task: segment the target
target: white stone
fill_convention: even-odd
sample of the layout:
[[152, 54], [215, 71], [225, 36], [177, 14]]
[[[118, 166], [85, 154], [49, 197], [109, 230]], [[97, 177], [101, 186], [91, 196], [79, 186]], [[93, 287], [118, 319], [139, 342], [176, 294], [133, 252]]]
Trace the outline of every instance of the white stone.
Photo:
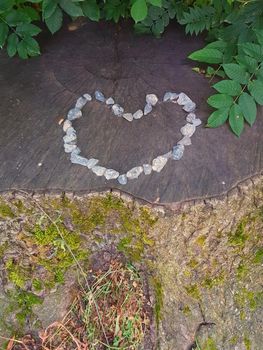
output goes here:
[[106, 170], [106, 168], [101, 166], [95, 166], [91, 168], [92, 172], [96, 174], [98, 176], [103, 176]]
[[113, 98], [111, 97], [107, 99], [106, 102], [107, 105], [111, 105], [115, 104], [115, 102]]
[[152, 105], [147, 103], [145, 106], [144, 111], [144, 115], [145, 115], [149, 114], [152, 110]]
[[167, 92], [166, 92], [163, 98], [163, 102], [172, 101], [177, 99], [179, 95], [177, 93]]
[[192, 144], [191, 139], [190, 137], [186, 136], [184, 136], [178, 143], [178, 145], [190, 146]]
[[184, 145], [179, 144], [173, 147], [172, 158], [175, 160], [179, 160], [183, 157], [184, 151]]
[[116, 179], [118, 178], [120, 174], [116, 170], [112, 169], [107, 169], [104, 174], [104, 175], [107, 180]]
[[167, 162], [167, 158], [160, 156], [158, 157], [154, 159], [153, 159], [152, 163], [152, 167], [153, 171], [159, 172], [163, 169]]
[[95, 99], [101, 102], [105, 102], [106, 99], [105, 98], [104, 94], [101, 92], [97, 90], [96, 92], [95, 90]]
[[78, 146], [74, 145], [67, 144], [65, 142], [64, 146], [64, 150], [66, 153], [70, 153], [74, 150], [78, 148], [76, 147]]
[[186, 103], [183, 107], [183, 110], [189, 113], [189, 112], [193, 112], [196, 108], [196, 104], [195, 103], [191, 101], [191, 102]]
[[125, 113], [121, 116], [128, 121], [130, 121], [130, 123], [133, 119], [133, 115], [130, 113]]
[[114, 115], [118, 116], [122, 116], [122, 115], [124, 111], [124, 110], [120, 105], [116, 104], [115, 103], [112, 107], [112, 112], [113, 110]]
[[87, 93], [82, 96], [88, 101], [91, 101], [92, 100], [92, 96], [89, 94]]
[[127, 176], [124, 174], [120, 175], [118, 178], [118, 182], [122, 185], [128, 184], [127, 183]]
[[147, 175], [151, 174], [152, 170], [152, 166], [149, 164], [143, 164], [143, 170], [145, 175]]
[[151, 105], [154, 106], [156, 105], [158, 101], [158, 97], [154, 94], [149, 94], [147, 95], [146, 96], [146, 103]]
[[184, 105], [190, 102], [192, 102], [192, 100], [184, 93], [180, 93], [178, 98], [177, 103], [180, 105]]
[[191, 137], [193, 135], [196, 130], [196, 127], [192, 124], [188, 123], [180, 129], [182, 135], [185, 136]]
[[64, 143], [67, 144], [75, 144], [77, 140], [77, 138], [76, 134], [72, 134], [70, 135], [65, 135], [63, 138]]
[[67, 120], [65, 120], [65, 122], [63, 124], [63, 131], [66, 132], [68, 128], [69, 129], [72, 125], [71, 121]]
[[76, 103], [75, 108], [81, 109], [85, 106], [88, 101], [85, 97], [82, 97], [78, 98], [78, 99]]
[[69, 111], [67, 116], [68, 120], [72, 121], [73, 120], [80, 118], [82, 115], [82, 114], [81, 110], [77, 108], [74, 108]]
[[186, 121], [190, 123], [194, 123], [193, 122], [196, 118], [196, 114], [194, 113], [189, 113], [186, 118]]
[[80, 165], [84, 166], [87, 166], [88, 162], [88, 159], [79, 155], [78, 155], [73, 152], [71, 154], [71, 159], [70, 157], [71, 163]]
[[98, 159], [90, 158], [88, 161], [87, 165], [85, 165], [89, 168], [87, 169], [91, 169], [96, 166], [96, 164], [100, 161]]
[[143, 167], [139, 166], [137, 167], [135, 167], [130, 170], [126, 173], [127, 178], [131, 179], [135, 179], [139, 177], [139, 176], [143, 171]]
[[162, 155], [162, 157], [167, 158], [167, 159], [171, 158], [172, 154], [172, 151], [171, 151], [167, 152], [167, 153]]
[[201, 125], [202, 123], [202, 121], [198, 118], [197, 118], [193, 121], [193, 125], [197, 127]]
[[144, 114], [142, 110], [137, 110], [133, 115], [133, 119], [140, 119]]

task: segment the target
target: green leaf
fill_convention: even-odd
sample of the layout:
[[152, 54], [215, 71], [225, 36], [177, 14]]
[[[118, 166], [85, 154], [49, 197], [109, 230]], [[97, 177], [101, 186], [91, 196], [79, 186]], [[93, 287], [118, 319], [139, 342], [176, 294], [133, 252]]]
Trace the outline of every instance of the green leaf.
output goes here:
[[148, 10], [147, 5], [145, 0], [136, 0], [132, 6], [131, 9], [131, 15], [134, 20], [136, 23], [145, 19], [147, 15]]
[[257, 112], [257, 109], [256, 104], [253, 98], [248, 93], [244, 92], [243, 92], [239, 98], [238, 104], [243, 114], [246, 121], [252, 126], [255, 121]]
[[13, 33], [9, 35], [7, 42], [7, 52], [9, 56], [9, 57], [13, 57], [16, 54], [17, 50], [17, 46], [19, 41], [18, 36], [14, 33]]
[[250, 76], [242, 66], [234, 63], [230, 63], [226, 64], [223, 64], [223, 67], [226, 74], [229, 78], [234, 80], [239, 83], [243, 84], [247, 84]]
[[0, 22], [0, 47], [1, 49], [4, 45], [8, 35], [9, 31], [9, 26], [4, 23]]
[[219, 82], [213, 85], [213, 86], [218, 92], [232, 96], [236, 96], [240, 94], [242, 90], [241, 85], [235, 81], [231, 80], [223, 80]]
[[244, 118], [241, 110], [239, 106], [240, 105], [235, 104], [230, 108], [229, 117], [229, 123], [232, 130], [238, 137], [240, 136], [243, 130], [244, 126]]
[[0, 3], [0, 14], [5, 12], [11, 9], [14, 5], [14, 0], [1, 0]]
[[27, 35], [28, 36], [33, 36], [38, 35], [41, 31], [41, 29], [35, 25], [30, 23], [23, 23], [25, 24], [18, 25], [16, 29], [16, 32], [21, 35], [23, 36]]
[[147, 0], [148, 3], [154, 6], [162, 7], [162, 0]]
[[263, 82], [262, 82], [259, 80], [255, 80], [248, 84], [248, 89], [253, 97], [258, 104], [263, 105]]
[[22, 40], [18, 43], [17, 47], [17, 51], [20, 57], [20, 58], [25, 59], [27, 59], [28, 58], [27, 45], [25, 41], [23, 40]]
[[231, 96], [224, 94], [215, 94], [211, 96], [210, 96], [207, 101], [209, 105], [215, 108], [226, 108], [231, 106], [233, 102], [233, 98]]
[[260, 45], [248, 42], [241, 45], [242, 50], [248, 55], [260, 62], [263, 60], [263, 49]]
[[215, 128], [222, 125], [223, 124], [227, 121], [228, 117], [229, 108], [224, 108], [217, 110], [211, 114], [209, 118], [208, 117], [207, 127]]
[[263, 47], [263, 30], [254, 30], [255, 33], [259, 44]]
[[85, 16], [87, 16], [90, 20], [95, 21], [99, 21], [100, 17], [100, 9], [96, 1], [96, 0], [85, 1], [82, 5], [81, 4], [83, 12]]
[[50, 17], [55, 11], [56, 10], [58, 1], [56, 0], [44, 0], [42, 4], [42, 15], [43, 19], [46, 19]]
[[198, 50], [194, 52], [188, 56], [189, 58], [196, 61], [203, 62], [211, 64], [217, 64], [222, 63], [223, 59], [223, 55], [222, 52], [216, 49], [202, 48], [204, 49]]
[[49, 17], [45, 19], [45, 22], [48, 28], [52, 34], [53, 34], [61, 28], [63, 19], [63, 15], [61, 9], [58, 7], [57, 7], [54, 13]]
[[59, 3], [59, 4], [64, 11], [68, 14], [73, 17], [83, 16], [83, 13], [81, 7], [75, 3], [70, 0], [60, 0]]
[[244, 66], [251, 74], [255, 72], [257, 68], [258, 65], [257, 60], [249, 56], [245, 55], [240, 55], [236, 56], [236, 61], [240, 64]]
[[28, 53], [31, 56], [39, 55], [40, 53], [40, 48], [38, 42], [33, 38], [29, 36], [22, 39], [25, 41]]
[[29, 23], [31, 22], [31, 19], [29, 15], [22, 9], [17, 9], [19, 10], [14, 10], [10, 11], [6, 17], [6, 22], [7, 22], [9, 26], [16, 26], [20, 24]]
[[227, 43], [226, 42], [222, 40], [220, 40], [212, 42], [207, 45], [206, 46], [205, 48], [213, 49], [217, 49], [223, 52], [226, 48], [227, 47]]

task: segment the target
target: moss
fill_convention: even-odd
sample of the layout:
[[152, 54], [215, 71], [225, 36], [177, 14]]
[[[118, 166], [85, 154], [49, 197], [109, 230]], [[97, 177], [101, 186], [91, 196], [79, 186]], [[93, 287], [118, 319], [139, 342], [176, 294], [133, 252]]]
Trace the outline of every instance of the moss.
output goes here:
[[229, 245], [243, 247], [248, 238], [248, 236], [245, 229], [248, 221], [248, 218], [246, 218], [238, 224], [237, 228], [234, 233], [230, 233], [228, 239]]
[[251, 342], [249, 338], [245, 336], [244, 339], [244, 343], [246, 350], [251, 350]]
[[158, 278], [159, 277], [152, 277], [150, 280], [150, 284], [153, 290], [155, 298], [154, 311], [155, 318], [156, 320], [157, 328], [159, 328], [159, 325], [162, 317], [163, 301], [163, 288], [161, 282]]
[[191, 314], [191, 310], [189, 306], [188, 305], [184, 305], [183, 310], [182, 308], [182, 313], [186, 316], [190, 316]]
[[188, 285], [184, 287], [185, 289], [187, 294], [193, 298], [199, 300], [200, 298], [200, 292], [198, 288], [197, 284], [191, 284], [189, 285]]
[[6, 261], [5, 268], [6, 268], [9, 281], [10, 281], [16, 286], [22, 288], [24, 288], [25, 284], [29, 277], [29, 275], [28, 271], [20, 266], [11, 259], [10, 259]]
[[211, 289], [216, 286], [223, 284], [225, 280], [225, 273], [226, 272], [222, 271], [217, 275], [216, 276], [208, 275], [207, 275], [201, 283], [202, 287], [206, 288]]
[[258, 307], [262, 305], [263, 299], [263, 292], [257, 292], [249, 290], [247, 288], [243, 288], [235, 294], [235, 300], [238, 305], [240, 308], [244, 308], [247, 306], [251, 311], [255, 311]]
[[232, 345], [236, 345], [238, 342], [238, 337], [236, 336], [234, 336], [229, 339], [229, 344]]
[[200, 235], [195, 241], [197, 245], [200, 245], [198, 246], [203, 247], [206, 241], [207, 237], [206, 235]]
[[198, 266], [198, 262], [195, 258], [191, 258], [191, 259], [188, 263], [187, 265], [191, 268], [193, 269], [197, 267]]
[[5, 252], [6, 251], [8, 247], [8, 243], [6, 242], [0, 245], [0, 258], [1, 260], [4, 256]]
[[253, 260], [253, 263], [258, 264], [262, 264], [263, 262], [263, 248], [259, 248], [255, 253]]
[[208, 338], [207, 339], [202, 347], [202, 350], [217, 350], [217, 347], [215, 342], [213, 338], [210, 337]]
[[39, 291], [38, 292], [42, 290], [43, 288], [43, 282], [41, 280], [37, 279], [33, 279], [32, 284], [33, 287], [35, 291]]
[[3, 202], [0, 202], [0, 217], [5, 218], [14, 218], [15, 216], [15, 215], [10, 206]]

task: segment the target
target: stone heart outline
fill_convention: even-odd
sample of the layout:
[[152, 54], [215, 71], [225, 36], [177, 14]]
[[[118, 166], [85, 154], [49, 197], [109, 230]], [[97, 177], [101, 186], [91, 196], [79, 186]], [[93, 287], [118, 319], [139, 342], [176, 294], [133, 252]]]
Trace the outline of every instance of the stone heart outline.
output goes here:
[[[93, 158], [86, 158], [80, 155], [81, 151], [77, 144], [77, 134], [75, 129], [73, 128], [72, 123], [75, 119], [82, 117], [82, 109], [88, 102], [92, 101], [92, 96], [87, 93], [77, 99], [76, 103], [74, 108], [69, 110], [67, 117], [63, 124], [63, 131], [67, 134], [63, 137], [65, 153], [70, 153], [71, 163], [85, 166], [98, 176], [104, 176], [107, 180], [116, 179], [122, 185], [127, 184], [128, 180], [137, 179], [143, 173], [147, 175], [154, 171], [159, 173], [164, 167], [169, 159], [179, 160], [183, 157], [185, 146], [192, 145], [191, 138], [195, 132], [197, 127], [201, 125], [201, 120], [195, 115], [196, 104], [184, 93], [165, 92], [162, 102], [164, 103], [171, 102], [183, 106], [182, 109], [188, 113], [186, 117], [187, 122], [180, 130], [183, 137], [172, 149], [165, 154], [158, 156], [152, 160], [152, 164], [146, 164], [134, 167], [124, 174], [120, 174], [117, 170], [112, 169], [108, 169], [102, 166], [97, 165], [100, 160]], [[124, 113], [124, 108], [117, 104], [112, 97], [106, 99], [102, 92], [96, 90], [94, 96], [97, 101], [107, 105], [117, 117], [122, 117], [127, 121], [131, 122], [137, 120], [150, 113], [159, 100], [155, 94], [146, 94], [146, 104], [143, 111], [140, 109], [133, 113]]]

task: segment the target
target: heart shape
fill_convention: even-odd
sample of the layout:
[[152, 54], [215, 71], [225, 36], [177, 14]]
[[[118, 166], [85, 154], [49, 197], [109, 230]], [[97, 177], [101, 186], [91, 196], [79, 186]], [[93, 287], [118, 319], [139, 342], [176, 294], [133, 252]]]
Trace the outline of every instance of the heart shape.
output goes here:
[[[87, 93], [77, 99], [76, 103], [74, 108], [69, 110], [67, 117], [63, 124], [63, 130], [66, 134], [63, 138], [65, 152], [70, 154], [71, 163], [85, 166], [98, 176], [104, 176], [107, 180], [116, 179], [122, 185], [127, 184], [128, 180], [137, 179], [143, 173], [148, 176], [153, 171], [159, 173], [164, 167], [169, 159], [179, 160], [183, 157], [185, 146], [191, 145], [191, 138], [195, 132], [197, 127], [201, 125], [201, 121], [194, 112], [196, 108], [196, 104], [183, 92], [180, 93], [166, 92], [161, 103], [171, 102], [180, 105], [184, 111], [188, 113], [186, 117], [187, 122], [180, 130], [183, 137], [173, 148], [165, 154], [158, 156], [152, 160], [152, 164], [145, 164], [137, 166], [131, 169], [125, 174], [121, 174], [116, 170], [103, 167], [98, 165], [99, 160], [94, 158], [88, 159], [80, 155], [80, 150], [77, 144], [77, 134], [72, 124], [73, 121], [82, 117], [82, 109], [88, 102], [92, 101], [92, 96]], [[112, 111], [115, 116], [124, 118], [128, 122], [141, 119], [144, 116], [148, 115], [159, 102], [158, 97], [154, 94], [150, 94], [146, 95], [146, 102], [144, 110], [139, 109], [134, 113], [125, 113], [123, 108], [110, 97], [106, 99], [102, 92], [96, 91], [94, 95], [95, 99], [101, 103], [105, 103]]]

